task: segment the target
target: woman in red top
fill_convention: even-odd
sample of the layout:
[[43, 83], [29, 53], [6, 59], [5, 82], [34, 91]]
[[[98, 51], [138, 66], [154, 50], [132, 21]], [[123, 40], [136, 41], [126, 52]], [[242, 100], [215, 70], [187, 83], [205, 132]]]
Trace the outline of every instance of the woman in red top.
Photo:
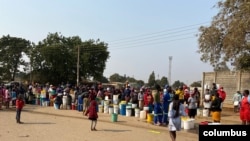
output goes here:
[[244, 90], [243, 93], [243, 99], [241, 101], [240, 116], [241, 121], [242, 119], [242, 124], [245, 125], [250, 125], [250, 103], [248, 101], [249, 90]]
[[16, 122], [20, 124], [24, 123], [20, 121], [21, 116], [21, 112], [23, 108], [24, 104], [24, 101], [22, 95], [19, 95], [16, 101]]
[[91, 131], [96, 131], [96, 127], [95, 129], [97, 122], [98, 115], [97, 112], [97, 104], [96, 100], [93, 99], [90, 103], [90, 105], [85, 113], [86, 117], [88, 115], [89, 120], [91, 120]]

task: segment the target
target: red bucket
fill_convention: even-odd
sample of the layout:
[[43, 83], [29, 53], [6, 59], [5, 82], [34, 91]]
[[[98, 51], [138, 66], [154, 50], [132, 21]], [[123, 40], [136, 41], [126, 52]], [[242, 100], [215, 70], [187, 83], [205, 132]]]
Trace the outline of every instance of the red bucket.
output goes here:
[[207, 121], [203, 121], [202, 123], [201, 121], [199, 125], [207, 125], [212, 122]]
[[71, 105], [71, 109], [74, 110], [75, 110], [75, 104], [73, 102]]

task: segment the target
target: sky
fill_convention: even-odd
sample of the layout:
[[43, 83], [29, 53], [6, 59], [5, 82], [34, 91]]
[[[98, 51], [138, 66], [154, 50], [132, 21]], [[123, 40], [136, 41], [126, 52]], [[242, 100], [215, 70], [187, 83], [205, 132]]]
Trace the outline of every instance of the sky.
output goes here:
[[[198, 30], [200, 26], [209, 26], [214, 16], [218, 13], [219, 9], [214, 7], [219, 0], [21, 0], [0, 0], [0, 37], [7, 35], [14, 37], [20, 37], [35, 43], [46, 38], [49, 33], [60, 32], [64, 37], [78, 36], [84, 41], [89, 39], [100, 40], [108, 44], [108, 50], [110, 53], [110, 57], [107, 61], [103, 76], [108, 77], [117, 72], [119, 75], [133, 77], [138, 80], [142, 80], [147, 83], [151, 73], [154, 72], [156, 79], [160, 79], [164, 76], [170, 78], [171, 84], [178, 80], [188, 85], [196, 81], [201, 81], [203, 72], [210, 72], [214, 70], [209, 63], [205, 63], [200, 60], [201, 55], [197, 53], [198, 49]], [[169, 60], [171, 55], [172, 61]]]

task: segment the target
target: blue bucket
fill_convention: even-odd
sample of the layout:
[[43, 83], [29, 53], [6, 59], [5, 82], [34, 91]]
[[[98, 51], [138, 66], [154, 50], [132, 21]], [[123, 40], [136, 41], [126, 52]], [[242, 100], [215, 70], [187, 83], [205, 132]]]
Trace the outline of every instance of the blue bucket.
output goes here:
[[126, 104], [121, 104], [121, 109], [120, 114], [122, 115], [126, 115]]

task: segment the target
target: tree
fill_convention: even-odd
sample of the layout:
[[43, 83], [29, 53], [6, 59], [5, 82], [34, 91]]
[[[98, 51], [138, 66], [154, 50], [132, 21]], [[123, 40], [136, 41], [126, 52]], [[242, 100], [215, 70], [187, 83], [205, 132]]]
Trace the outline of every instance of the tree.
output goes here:
[[180, 88], [178, 87], [183, 87], [185, 84], [184, 83], [179, 81], [180, 80], [178, 80], [174, 82], [172, 86], [173, 89]]
[[153, 87], [154, 86], [156, 82], [155, 77], [155, 75], [154, 70], [150, 75], [148, 81], [148, 85], [149, 87]]
[[2, 78], [3, 80], [14, 81], [15, 79], [16, 74], [21, 70], [17, 69], [21, 67], [21, 66], [25, 67], [28, 63], [23, 58], [24, 55], [27, 55], [28, 50], [30, 49], [31, 45], [30, 41], [27, 40], [22, 38], [12, 37], [9, 35], [1, 37], [0, 40], [0, 59], [1, 67], [0, 71], [2, 75]]
[[195, 82], [194, 82], [189, 86], [194, 87], [201, 87], [201, 81], [197, 81]]
[[114, 74], [109, 77], [110, 82], [125, 82], [126, 80], [126, 78], [125, 77], [120, 75], [117, 73]]
[[160, 81], [159, 83], [161, 87], [164, 87], [165, 85], [169, 85], [169, 83], [167, 77], [163, 76]]
[[40, 42], [34, 47], [33, 52], [31, 56], [33, 72], [32, 72], [35, 81], [48, 82], [58, 84], [62, 82], [68, 81], [71, 83], [75, 83], [77, 75], [77, 70], [78, 50], [79, 48], [79, 67], [80, 65], [79, 73], [79, 77], [83, 79], [79, 81], [87, 80], [92, 77], [95, 80], [101, 79], [103, 76], [103, 72], [105, 68], [107, 59], [109, 58], [109, 53], [107, 50], [107, 44], [98, 40], [90, 40], [83, 42], [80, 37], [76, 36], [70, 37], [65, 37], [58, 33], [53, 33], [55, 34], [49, 33], [47, 38]]
[[97, 80], [98, 81], [102, 83], [109, 83], [109, 80], [105, 77], [103, 76], [102, 78]]
[[217, 65], [216, 66], [215, 68], [214, 66], [214, 71], [230, 71], [229, 67], [227, 66], [225, 62], [222, 62]]
[[139, 86], [143, 86], [145, 84], [143, 80], [137, 80], [137, 82], [136, 82]]
[[226, 64], [226, 62], [230, 62], [236, 69], [247, 70], [250, 68], [250, 61], [248, 62], [250, 55], [250, 45], [246, 44], [245, 38], [246, 32], [250, 30], [250, 4], [249, 0], [224, 0], [217, 3], [217, 7], [220, 9], [218, 14], [214, 18], [210, 26], [207, 27], [203, 26], [199, 28], [200, 33], [198, 41], [199, 43], [199, 49], [198, 51], [201, 55], [201, 60], [204, 62], [209, 62], [213, 67], [217, 69], [221, 64]]

